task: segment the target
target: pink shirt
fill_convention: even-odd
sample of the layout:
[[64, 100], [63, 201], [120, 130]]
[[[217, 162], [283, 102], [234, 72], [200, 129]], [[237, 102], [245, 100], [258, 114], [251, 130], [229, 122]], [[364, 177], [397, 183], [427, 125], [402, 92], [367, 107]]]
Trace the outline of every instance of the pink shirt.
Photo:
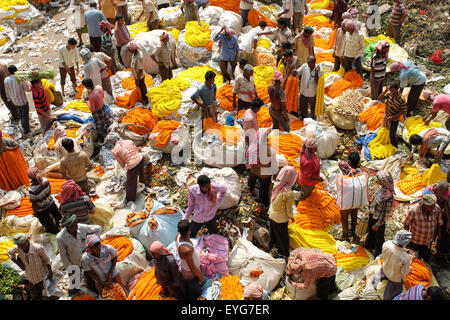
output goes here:
[[250, 129], [254, 129], [256, 134], [257, 129], [258, 131], [257, 114], [251, 109], [247, 109], [244, 114], [242, 120], [243, 128], [245, 132]]
[[186, 221], [194, 213], [192, 220], [197, 223], [202, 223], [207, 222], [213, 219], [219, 206], [223, 200], [225, 196], [227, 189], [226, 185], [215, 184], [217, 183], [211, 183], [212, 186], [217, 195], [216, 202], [215, 204], [208, 199], [208, 195], [202, 193], [198, 184], [195, 185], [189, 188], [188, 201], [188, 207], [185, 213], [184, 218]]
[[143, 156], [139, 151], [135, 144], [130, 140], [120, 140], [117, 141], [113, 150], [113, 154], [120, 165], [128, 170], [135, 168], [142, 160]]
[[93, 90], [91, 92], [88, 97], [88, 103], [87, 103], [91, 112], [93, 112], [99, 110], [103, 105], [104, 95], [104, 91], [102, 87], [100, 86], [95, 86]]
[[435, 113], [436, 113], [440, 110], [442, 110], [446, 112], [446, 113], [450, 113], [450, 95], [440, 94], [434, 98], [433, 105], [433, 109], [431, 110]]
[[312, 180], [308, 178], [310, 177], [319, 177], [320, 175], [320, 162], [316, 154], [310, 159], [308, 160], [304, 154], [300, 158], [300, 184], [303, 185], [307, 185], [312, 186], [317, 184], [320, 182], [317, 180]]

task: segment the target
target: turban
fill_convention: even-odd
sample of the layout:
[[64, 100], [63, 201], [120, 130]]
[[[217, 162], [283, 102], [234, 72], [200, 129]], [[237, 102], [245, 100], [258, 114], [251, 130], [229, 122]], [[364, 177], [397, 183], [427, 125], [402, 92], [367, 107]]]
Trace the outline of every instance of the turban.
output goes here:
[[131, 42], [128, 44], [128, 48], [130, 52], [131, 51], [133, 52], [139, 49], [139, 47], [135, 42]]
[[296, 169], [294, 167], [290, 166], [284, 166], [280, 171], [276, 179], [275, 185], [272, 192], [272, 201], [274, 201], [279, 191], [282, 190], [287, 191], [287, 190], [292, 188], [292, 187], [295, 183], [297, 179], [298, 173]]
[[411, 241], [412, 237], [412, 233], [408, 231], [404, 230], [401, 230], [397, 232], [393, 240], [392, 239], [393, 243], [399, 246], [405, 246]]
[[73, 180], [67, 180], [69, 181], [64, 182], [62, 186], [62, 190], [61, 190], [59, 203], [62, 204], [69, 200], [74, 201], [75, 201], [82, 196], [86, 195], [86, 193], [82, 191], [82, 190], [78, 184]]
[[347, 12], [354, 18], [356, 18], [358, 16], [359, 12], [356, 8], [350, 8]]
[[394, 195], [394, 183], [393, 178], [390, 172], [385, 170], [380, 170], [382, 171], [378, 171], [376, 175], [378, 179], [379, 183], [384, 190], [384, 196], [388, 198]]
[[77, 216], [75, 215], [70, 215], [72, 216], [68, 217], [65, 219], [60, 223], [61, 227], [67, 227], [73, 225], [77, 220]]
[[303, 145], [302, 144], [301, 154], [305, 154], [306, 158], [309, 159], [313, 156], [313, 154], [312, 149], [316, 149], [318, 145], [316, 139], [305, 139]]
[[110, 22], [105, 21], [101, 21], [99, 24], [99, 27], [102, 28], [102, 27], [107, 29], [107, 33], [111, 33], [111, 27], [109, 23]]
[[252, 72], [254, 71], [253, 67], [249, 64], [246, 64], [243, 69], [244, 72]]
[[160, 39], [161, 41], [165, 39], [168, 39], [169, 37], [168, 33], [167, 32], [163, 32], [162, 34], [161, 32]]
[[[90, 254], [92, 254], [92, 247], [97, 244], [99, 243], [101, 244], [101, 240], [99, 236], [96, 234], [91, 234], [87, 236], [86, 241], [86, 252]], [[101, 245], [103, 246], [105, 246], [106, 245]]]
[[15, 244], [22, 244], [27, 242], [30, 238], [31, 237], [27, 234], [21, 233], [17, 233], [13, 238]]
[[257, 300], [261, 300], [263, 295], [263, 289], [261, 285], [255, 282], [249, 282], [247, 286], [244, 289], [243, 296], [244, 294], [244, 299], [248, 299], [249, 298]]
[[344, 12], [342, 15], [342, 20], [348, 19], [352, 19], [352, 15], [348, 12]]
[[344, 20], [346, 28], [350, 29], [351, 30], [355, 30], [356, 25], [355, 21], [350, 19], [345, 19], [347, 20]]
[[165, 248], [163, 244], [159, 241], [154, 241], [151, 245], [150, 250], [152, 254], [157, 253], [155, 254], [164, 255], [168, 255], [173, 254], [166, 248]]
[[35, 179], [40, 184], [42, 184], [43, 181], [39, 168], [35, 167], [31, 167], [27, 169], [27, 173], [30, 179]]
[[227, 27], [225, 30], [226, 33], [231, 36], [235, 35], [235, 33], [234, 29]]
[[90, 59], [92, 55], [92, 53], [89, 49], [85, 48], [84, 48], [80, 50], [80, 55], [82, 58], [82, 59], [86, 61]]
[[391, 64], [390, 69], [393, 72], [400, 72], [402, 68], [408, 69], [411, 67], [409, 66], [408, 66], [401, 62], [395, 62]]
[[420, 201], [421, 206], [422, 205], [431, 206], [436, 204], [437, 200], [436, 196], [433, 194], [424, 194]]
[[277, 71], [274, 71], [273, 77], [272, 81], [273, 79], [273, 82], [278, 81], [282, 81], [283, 77], [281, 72]]
[[59, 125], [55, 128], [54, 132], [54, 136], [55, 142], [57, 142], [62, 138], [66, 137], [67, 135], [64, 127], [60, 125]]

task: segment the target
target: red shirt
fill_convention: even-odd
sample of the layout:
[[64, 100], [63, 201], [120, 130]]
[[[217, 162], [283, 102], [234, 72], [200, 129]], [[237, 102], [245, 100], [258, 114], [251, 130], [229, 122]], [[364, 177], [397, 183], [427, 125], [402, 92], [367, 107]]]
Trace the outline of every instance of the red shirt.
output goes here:
[[321, 181], [309, 179], [309, 177], [319, 177], [320, 175], [320, 162], [318, 157], [315, 153], [312, 158], [308, 160], [305, 155], [301, 155], [300, 160], [300, 184], [303, 185], [307, 185], [312, 186], [317, 184]]
[[103, 105], [104, 95], [104, 91], [102, 87], [100, 86], [95, 86], [93, 90], [91, 92], [88, 97], [88, 105], [90, 109], [91, 113], [92, 112], [99, 110]]

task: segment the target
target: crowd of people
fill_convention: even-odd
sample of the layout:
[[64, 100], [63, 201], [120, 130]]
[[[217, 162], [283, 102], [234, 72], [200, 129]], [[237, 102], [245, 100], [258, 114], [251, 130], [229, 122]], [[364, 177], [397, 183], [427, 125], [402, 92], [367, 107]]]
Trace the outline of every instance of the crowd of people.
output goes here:
[[[245, 110], [242, 123], [246, 139], [246, 168], [249, 172], [248, 189], [268, 211], [272, 257], [285, 259], [286, 274], [296, 288], [303, 290], [317, 282], [317, 298], [326, 300], [335, 289], [336, 258], [320, 250], [290, 249], [288, 224], [295, 219], [294, 206], [309, 197], [324, 179], [321, 174], [317, 139], [310, 138], [303, 141], [298, 169], [289, 165], [275, 169], [270, 165], [277, 155], [267, 142], [269, 134], [275, 130], [290, 132], [290, 115], [300, 119], [315, 118], [318, 82], [324, 72], [315, 59], [314, 29], [303, 25], [303, 17], [308, 14], [307, 0], [283, 0], [276, 27], [268, 30], [265, 20], [249, 31], [248, 41], [240, 43], [234, 29], [224, 26], [211, 39], [220, 43], [220, 70], [226, 84], [232, 83], [232, 104], [235, 111]], [[93, 224], [88, 216], [96, 209], [90, 198], [91, 190], [87, 176], [95, 164], [75, 139], [67, 137], [63, 126], [57, 123], [41, 80], [19, 82], [14, 75], [18, 70], [16, 66], [0, 64], [0, 94], [10, 112], [12, 123], [21, 124], [24, 139], [31, 134], [28, 103], [26, 92], [31, 91], [43, 137], [50, 128], [54, 130], [55, 146], [60, 162], [59, 171], [66, 181], [62, 186], [58, 208], [51, 194], [49, 181], [37, 167], [29, 167], [27, 172], [30, 180], [29, 194], [34, 214], [48, 233], [56, 235], [58, 250], [64, 267], [77, 266], [83, 270], [87, 286], [100, 295], [104, 287], [120, 284], [125, 294], [129, 293], [117, 269], [117, 249], [100, 241], [101, 227]], [[82, 97], [91, 111], [98, 137], [96, 144], [102, 146], [112, 123], [104, 100], [106, 94], [114, 98], [110, 76], [125, 68], [122, 54], [125, 46], [131, 53], [131, 71], [145, 107], [148, 103], [143, 52], [130, 35], [128, 28], [130, 21], [126, 0], [109, 0], [91, 1], [88, 9], [83, 0], [74, 3], [80, 23], [77, 27], [78, 40], [71, 37], [59, 50], [59, 70], [62, 95], [66, 97], [76, 93], [79, 82], [85, 87]], [[384, 261], [382, 269], [374, 278], [374, 286], [385, 278], [389, 281], [384, 294], [384, 300], [442, 300], [443, 293], [440, 287], [417, 285], [402, 294], [402, 287], [414, 257], [430, 262], [432, 243], [436, 242], [436, 257], [444, 262], [449, 256], [450, 219], [449, 214], [449, 178], [427, 187], [416, 203], [411, 204], [402, 227], [393, 240], [385, 241], [385, 224], [392, 214], [395, 193], [393, 177], [389, 171], [381, 170], [376, 175], [378, 187], [369, 204], [368, 234], [362, 246]], [[391, 144], [398, 148], [396, 133], [401, 116], [409, 116], [416, 109], [421, 93], [434, 107], [424, 118], [427, 124], [434, 119], [439, 110], [450, 111], [450, 96], [424, 89], [426, 81], [425, 73], [410, 60], [390, 64], [390, 71], [398, 74], [399, 80], [386, 84], [389, 42], [380, 41], [371, 56], [370, 71], [367, 76], [363, 72], [361, 57], [365, 54], [365, 42], [357, 12], [343, 0], [333, 0], [334, 6], [332, 17], [337, 33], [333, 48], [334, 72], [344, 67], [346, 72], [354, 70], [365, 77], [370, 86], [372, 99], [387, 104], [383, 124], [389, 131]], [[201, 293], [201, 285], [205, 280], [198, 254], [191, 239], [196, 237], [201, 228], [206, 228], [208, 233], [217, 235], [217, 211], [227, 192], [227, 186], [215, 183], [207, 175], [200, 175], [188, 192], [188, 204], [183, 218], [178, 224], [176, 241], [179, 265], [172, 253], [158, 240], [149, 247], [157, 281], [164, 288], [164, 294], [179, 299], [197, 299]], [[258, 96], [253, 75], [256, 64], [254, 50], [259, 39], [270, 34], [277, 34], [278, 62], [284, 65], [284, 70], [274, 72], [272, 84], [268, 87], [272, 128], [258, 128], [257, 114], [264, 103]], [[33, 299], [41, 299], [44, 280], [53, 278], [51, 263], [42, 246], [31, 242], [29, 234], [18, 234], [14, 236], [15, 246], [7, 251], [8, 256], [24, 271]], [[113, 154], [118, 164], [127, 171], [126, 202], [136, 202], [138, 181], [144, 182], [145, 157], [133, 141], [119, 138], [113, 141]], [[420, 147], [419, 156], [423, 160], [432, 148], [437, 148], [436, 163], [440, 162], [450, 141], [450, 118], [446, 123], [447, 129], [431, 129], [422, 135], [414, 134], [409, 139], [412, 160], [415, 147]], [[207, 71], [203, 83], [190, 98], [200, 109], [202, 119], [211, 118], [217, 123], [219, 105], [214, 71]], [[158, 66], [158, 74], [162, 81], [173, 78], [173, 69], [177, 69], [176, 54], [168, 45], [169, 33], [165, 30], [160, 37], [160, 44], [150, 56]], [[159, 29], [158, 9], [174, 5], [170, 0], [140, 0], [143, 9], [139, 19], [146, 21], [149, 30]], [[358, 208], [341, 211], [342, 233], [338, 240], [361, 244], [356, 232], [358, 213]], [[407, 15], [403, 1], [394, 0], [387, 34], [393, 36], [398, 44], [402, 43], [401, 27]], [[299, 79], [299, 102], [296, 111], [287, 112], [286, 83], [290, 75]], [[183, 0], [181, 6], [185, 22], [196, 21], [200, 23], [199, 8], [207, 6], [207, 1]], [[380, 15], [376, 0], [369, 0], [369, 9], [364, 16], [370, 36], [380, 30]], [[362, 171], [359, 151], [349, 153], [348, 162], [339, 160], [339, 167], [343, 175], [359, 175]], [[250, 282], [244, 289], [244, 300], [264, 299], [261, 284]], [[0, 132], [0, 157], [19, 148], [19, 143]], [[244, 26], [248, 24], [248, 15], [253, 6], [253, 0], [240, 0], [240, 8]], [[66, 80], [68, 74], [73, 92], [67, 91]], [[402, 95], [405, 87], [411, 87], [406, 100]], [[83, 42], [83, 33], [88, 33], [89, 45]], [[301, 271], [303, 278], [297, 279]], [[259, 193], [255, 194], [257, 184]]]

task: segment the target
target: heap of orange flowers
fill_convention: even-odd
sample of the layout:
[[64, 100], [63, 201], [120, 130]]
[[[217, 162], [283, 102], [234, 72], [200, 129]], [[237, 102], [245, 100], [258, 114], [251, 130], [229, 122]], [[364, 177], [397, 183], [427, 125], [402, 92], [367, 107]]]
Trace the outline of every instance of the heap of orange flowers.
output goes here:
[[209, 117], [203, 120], [203, 125], [204, 131], [211, 134], [215, 134], [219, 135], [220, 140], [228, 145], [237, 145], [241, 138], [241, 133], [237, 127], [231, 126], [227, 126], [214, 122], [212, 118]]
[[132, 291], [129, 295], [128, 300], [177, 300], [172, 297], [164, 298], [159, 295], [163, 292], [163, 288], [157, 283], [155, 275], [155, 269], [154, 267], [144, 272], [143, 272], [137, 281], [135, 286]]
[[236, 275], [227, 275], [229, 276], [224, 276], [220, 279], [221, 285], [221, 292], [222, 300], [242, 300], [244, 287], [243, 286], [240, 282], [240, 278]]
[[326, 89], [326, 95], [333, 99], [341, 95], [345, 90], [350, 89], [354, 89], [361, 88], [364, 82], [362, 78], [355, 70], [351, 70], [344, 75], [343, 79], [338, 80]]
[[160, 120], [155, 126], [152, 132], [153, 133], [158, 133], [155, 146], [158, 148], [165, 148], [170, 140], [171, 135], [181, 124], [180, 122], [173, 120]]
[[113, 247], [118, 251], [117, 256], [117, 260], [118, 262], [122, 261], [134, 250], [134, 246], [132, 242], [128, 237], [124, 236], [113, 236], [115, 237], [110, 237], [102, 241], [102, 244], [107, 244]]
[[138, 107], [129, 111], [126, 116], [122, 119], [121, 123], [134, 124], [140, 126], [140, 128], [133, 126], [127, 126], [127, 129], [137, 134], [143, 135], [151, 132], [158, 121], [158, 117], [154, 115], [151, 111], [147, 109], [142, 107]]

